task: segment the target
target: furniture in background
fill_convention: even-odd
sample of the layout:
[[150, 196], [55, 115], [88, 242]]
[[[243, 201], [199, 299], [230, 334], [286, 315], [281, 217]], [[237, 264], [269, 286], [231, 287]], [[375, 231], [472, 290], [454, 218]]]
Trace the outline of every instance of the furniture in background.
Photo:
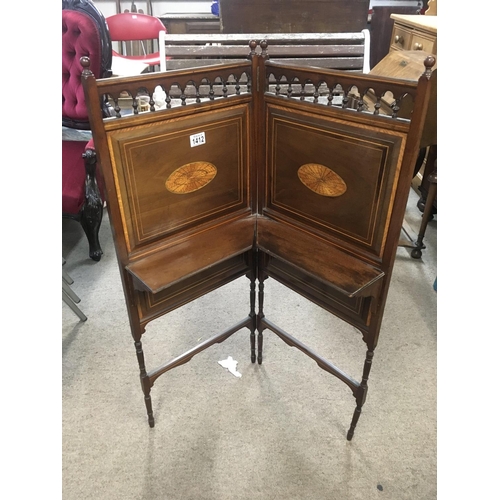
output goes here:
[[122, 53], [119, 53], [113, 49], [113, 58], [122, 58], [137, 62], [148, 64], [151, 71], [160, 66], [161, 60], [158, 46], [160, 33], [165, 31], [165, 27], [159, 18], [145, 14], [129, 12], [125, 12], [115, 14], [106, 18], [110, 36], [112, 42], [132, 42], [127, 46], [122, 44]]
[[[425, 247], [423, 240], [428, 222], [432, 216], [434, 204], [436, 200], [437, 174], [436, 168], [437, 144], [437, 84], [437, 63], [433, 68], [436, 76], [432, 86], [430, 99], [420, 140], [420, 153], [414, 169], [415, 177], [425, 161], [424, 175], [422, 184], [432, 185], [432, 191], [431, 196], [427, 196], [422, 206], [419, 199], [418, 207], [424, 213], [418, 235], [414, 236], [407, 225], [403, 225], [404, 237], [400, 242], [400, 246], [411, 248], [411, 257], [419, 259], [422, 255], [422, 251]], [[393, 50], [372, 69], [370, 74], [378, 76], [397, 78], [407, 80], [417, 81], [420, 75], [420, 69], [425, 59], [433, 54], [421, 51], [407, 51]], [[410, 118], [412, 105], [405, 99], [400, 104], [399, 114]], [[383, 98], [380, 105], [389, 113], [395, 100]], [[370, 94], [366, 94], [365, 100], [370, 100]]]
[[370, 69], [369, 63], [370, 51], [370, 31], [365, 29], [357, 33], [294, 33], [290, 34], [278, 33], [259, 34], [253, 33], [231, 34], [183, 35], [161, 34], [160, 39], [160, 54], [163, 50], [171, 57], [160, 67], [161, 71], [217, 64], [224, 62], [244, 61], [248, 59], [248, 41], [266, 39], [273, 59], [282, 63], [313, 66], [334, 69], [368, 73]]
[[[86, 316], [77, 305], [81, 300], [74, 291], [69, 287], [75, 282], [63, 268], [62, 273], [62, 298], [63, 302], [67, 304], [71, 309], [79, 318], [82, 321], [86, 321], [87, 317]], [[62, 262], [63, 267], [66, 263], [66, 260], [63, 257]]]
[[216, 34], [220, 33], [220, 20], [218, 16], [208, 13], [189, 14], [189, 13], [182, 14], [166, 13], [158, 16], [165, 26], [168, 34]]
[[[318, 366], [347, 385], [357, 402], [346, 439], [351, 440], [367, 395], [369, 374], [382, 323], [399, 238], [433, 81], [433, 57], [425, 59], [418, 83], [367, 74], [280, 63], [272, 58], [272, 44], [251, 40], [249, 60], [121, 79], [96, 79], [89, 69], [83, 72], [85, 95], [105, 180], [119, 268], [137, 358], [149, 426], [155, 426], [151, 390], [159, 376], [191, 360], [197, 354], [246, 327], [250, 332], [250, 361], [263, 363], [263, 332], [267, 329], [314, 360]], [[249, 279], [249, 314], [235, 324], [166, 363], [147, 371], [142, 340], [148, 323], [244, 275]], [[264, 312], [265, 281], [272, 278], [358, 329], [367, 348], [360, 380], [356, 380], [271, 321]], [[115, 103], [126, 89], [135, 100], [145, 90], [151, 101], [160, 85], [168, 100], [164, 108], [103, 119], [99, 104], [104, 95]], [[399, 100], [408, 95], [414, 105], [409, 119], [399, 117], [396, 105], [386, 117], [378, 102], [387, 91]], [[363, 95], [371, 88], [377, 99], [372, 114], [347, 96], [354, 86]], [[312, 87], [312, 94], [305, 97], [307, 87]], [[308, 328], [306, 317], [300, 328]]]
[[371, 38], [372, 40], [370, 51], [370, 66], [374, 67], [386, 56], [390, 48], [393, 32], [394, 21], [391, 17], [391, 14], [410, 14], [417, 15], [418, 9], [414, 7], [386, 6], [373, 6], [370, 25]]
[[346, 33], [359, 32], [367, 27], [368, 21], [369, 0], [290, 0], [278, 2], [271, 2], [267, 0], [219, 0], [219, 14], [221, 21], [221, 32], [229, 34], [250, 33]]
[[417, 15], [391, 14], [391, 18], [394, 22], [390, 46], [390, 50], [419, 50], [430, 53], [437, 54], [437, 16], [423, 15], [425, 16]]
[[[111, 75], [111, 43], [104, 17], [90, 0], [62, 0], [62, 120], [63, 130], [62, 153], [62, 216], [79, 221], [89, 242], [89, 257], [98, 262], [102, 255], [98, 234], [102, 219], [104, 190], [91, 138], [90, 127], [81, 80], [82, 67], [79, 60], [84, 55], [92, 60], [92, 71], [104, 78]], [[90, 131], [86, 134], [80, 134], [81, 130]]]
[[[394, 21], [390, 53], [410, 51], [431, 53], [437, 56], [437, 0], [430, 0], [428, 4], [428, 8], [424, 16], [403, 15], [393, 14], [390, 16]], [[422, 180], [418, 189], [420, 193], [420, 198], [417, 203], [418, 208], [424, 213], [423, 218], [428, 214], [431, 219], [437, 212], [437, 144], [437, 91], [436, 87], [433, 91], [433, 103], [429, 108], [429, 114], [422, 138], [422, 146], [425, 150], [420, 157], [422, 161], [416, 167], [416, 172], [420, 171], [423, 164]], [[418, 237], [414, 243], [415, 247], [411, 254], [415, 258], [421, 258], [421, 249], [424, 249], [423, 238], [428, 221], [423, 219]], [[429, 202], [431, 208], [426, 210]], [[414, 69], [412, 77], [416, 77]]]

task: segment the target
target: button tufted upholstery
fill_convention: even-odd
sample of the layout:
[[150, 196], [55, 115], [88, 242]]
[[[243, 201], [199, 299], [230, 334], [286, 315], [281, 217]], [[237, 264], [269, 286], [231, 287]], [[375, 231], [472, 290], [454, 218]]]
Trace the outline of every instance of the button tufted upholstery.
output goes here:
[[[90, 60], [90, 70], [98, 79], [111, 75], [111, 43], [105, 18], [91, 0], [62, 0], [62, 125], [72, 129], [89, 130], [90, 126], [81, 78], [83, 69], [80, 62], [80, 57], [87, 56]], [[93, 141], [62, 140], [62, 216], [79, 221], [89, 241], [89, 256], [96, 261], [100, 260], [102, 253], [98, 238], [98, 233], [102, 219], [104, 196], [104, 184], [97, 163]]]
[[101, 47], [99, 31], [94, 21], [87, 15], [78, 11], [62, 10], [62, 111], [63, 117], [80, 121], [88, 120], [81, 79], [82, 67], [79, 59], [84, 55], [90, 58], [91, 65], [90, 70], [96, 75], [100, 75], [101, 57]]

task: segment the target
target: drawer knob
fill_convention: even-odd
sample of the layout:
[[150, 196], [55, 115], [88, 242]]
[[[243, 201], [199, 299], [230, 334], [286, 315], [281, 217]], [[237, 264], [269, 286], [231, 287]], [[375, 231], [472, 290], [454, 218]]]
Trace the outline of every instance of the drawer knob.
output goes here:
[[423, 45], [420, 43], [415, 43], [414, 46], [414, 50], [423, 50]]
[[404, 40], [403, 36], [397, 35], [396, 35], [394, 39], [394, 43], [399, 44], [397, 43], [402, 44], [403, 44]]

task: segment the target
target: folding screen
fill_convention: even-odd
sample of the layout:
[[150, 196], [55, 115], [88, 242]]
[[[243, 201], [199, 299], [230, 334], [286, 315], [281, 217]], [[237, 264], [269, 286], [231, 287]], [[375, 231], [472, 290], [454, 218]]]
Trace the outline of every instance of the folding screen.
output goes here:
[[[263, 330], [268, 329], [315, 360], [319, 366], [349, 385], [357, 404], [347, 436], [350, 441], [366, 398], [368, 377], [377, 341], [428, 100], [434, 60], [429, 58], [418, 83], [337, 71], [281, 65], [268, 60], [266, 43], [250, 42], [249, 63], [237, 63], [186, 70], [96, 81], [82, 58], [84, 83], [96, 148], [106, 182], [110, 217], [150, 426], [155, 425], [150, 393], [155, 380], [167, 371], [186, 362], [196, 354], [245, 327], [250, 330], [250, 361], [263, 363]], [[147, 371], [141, 340], [149, 322], [245, 274], [249, 279], [249, 314], [241, 321], [160, 367]], [[361, 382], [354, 379], [270, 321], [264, 314], [265, 280], [272, 277], [360, 330], [368, 347]], [[395, 99], [390, 117], [381, 115], [381, 97], [390, 91]], [[104, 95], [117, 112], [115, 117], [103, 119], [99, 106]], [[398, 110], [403, 100], [413, 103], [412, 120], [398, 118]], [[123, 112], [124, 95], [129, 95], [130, 113]], [[369, 93], [374, 104], [371, 110], [362, 97]], [[140, 102], [150, 101], [142, 113]]]

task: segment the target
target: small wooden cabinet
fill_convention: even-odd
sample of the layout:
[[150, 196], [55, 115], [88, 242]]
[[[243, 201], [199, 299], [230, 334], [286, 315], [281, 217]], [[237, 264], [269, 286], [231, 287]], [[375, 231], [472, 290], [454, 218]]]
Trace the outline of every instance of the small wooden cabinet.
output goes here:
[[394, 24], [391, 41], [390, 51], [396, 50], [413, 51], [419, 50], [437, 55], [437, 16], [408, 15], [392, 14], [390, 18], [394, 20]]

